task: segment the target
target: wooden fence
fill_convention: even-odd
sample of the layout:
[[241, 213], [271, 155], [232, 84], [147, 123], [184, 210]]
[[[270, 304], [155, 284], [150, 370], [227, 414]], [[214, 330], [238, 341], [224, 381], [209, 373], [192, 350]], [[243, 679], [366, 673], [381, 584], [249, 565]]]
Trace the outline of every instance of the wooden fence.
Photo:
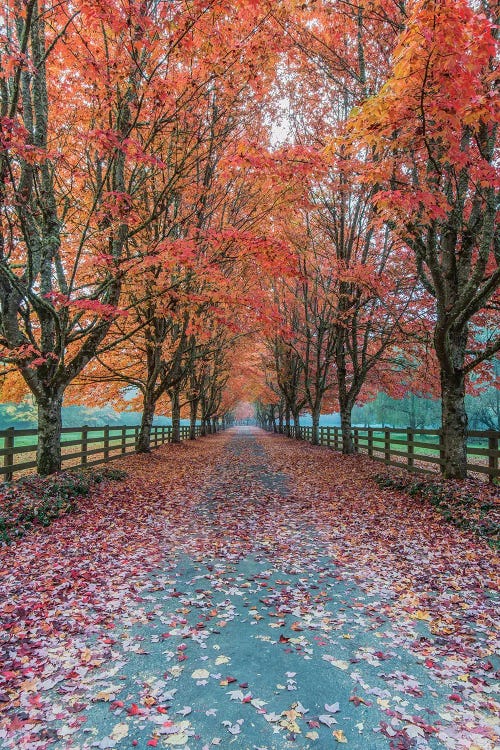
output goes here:
[[[444, 463], [441, 430], [359, 427], [352, 427], [352, 433], [355, 452], [366, 454], [389, 465], [405, 468], [409, 470], [432, 471], [424, 465], [432, 464], [435, 470]], [[500, 452], [499, 448], [500, 432], [492, 431], [469, 431], [467, 447], [468, 461], [467, 465], [468, 471], [487, 475], [490, 483], [500, 476], [499, 466]], [[335, 450], [342, 450], [342, 429], [337, 427], [320, 427], [319, 444], [331, 447]], [[300, 437], [307, 440], [312, 440], [312, 427], [300, 427]], [[290, 437], [296, 437], [296, 428], [292, 426]]]
[[[105, 462], [111, 459], [135, 452], [140, 426], [111, 426], [107, 425], [99, 427], [84, 426], [63, 428], [61, 442], [63, 467], [70, 462], [74, 466], [89, 466]], [[15, 473], [24, 472], [36, 468], [37, 430], [8, 428], [0, 431], [1, 444], [0, 453], [0, 476], [5, 480], [10, 481]], [[164, 443], [172, 442], [172, 426], [153, 426], [151, 434], [151, 447], [155, 448]], [[180, 426], [180, 440], [189, 439], [190, 431], [189, 426]], [[200, 427], [196, 426], [196, 437], [200, 435]]]

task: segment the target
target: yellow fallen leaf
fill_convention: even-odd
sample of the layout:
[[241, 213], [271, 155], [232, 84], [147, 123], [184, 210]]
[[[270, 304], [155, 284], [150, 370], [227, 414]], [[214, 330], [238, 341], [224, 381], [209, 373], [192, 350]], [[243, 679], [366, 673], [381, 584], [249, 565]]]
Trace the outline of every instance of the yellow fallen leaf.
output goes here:
[[80, 657], [82, 662], [87, 663], [85, 662], [89, 662], [92, 657], [92, 653], [90, 649], [89, 648], [85, 648], [81, 653]]
[[95, 701], [109, 701], [113, 699], [118, 692], [120, 692], [122, 686], [116, 685], [109, 685], [107, 688], [103, 689], [96, 694], [93, 699]]
[[417, 610], [413, 615], [413, 619], [415, 619], [425, 621], [429, 621], [432, 619], [430, 613], [427, 611], [421, 610]]
[[117, 723], [113, 729], [110, 735], [113, 740], [119, 741], [123, 739], [128, 735], [129, 729], [128, 724], [124, 723]]
[[222, 655], [216, 658], [215, 663], [217, 665], [225, 664], [230, 662], [230, 658], [226, 656]]
[[191, 676], [194, 679], [199, 680], [208, 678], [210, 674], [208, 670], [204, 669], [198, 669], [194, 671], [193, 672]]
[[311, 740], [317, 740], [319, 737], [319, 733], [315, 731], [310, 731], [305, 734], [305, 737]]
[[347, 739], [344, 734], [343, 730], [340, 729], [333, 732], [333, 734], [334, 738], [340, 743], [347, 743]]
[[331, 664], [337, 668], [342, 670], [346, 670], [349, 668], [349, 664], [347, 661], [343, 660], [329, 660]]
[[38, 679], [28, 679], [23, 681], [20, 685], [20, 687], [22, 691], [27, 693], [29, 692], [33, 692], [38, 690]]
[[167, 745], [177, 746], [181, 746], [187, 744], [188, 740], [188, 735], [182, 733], [180, 734], [176, 734], [170, 735], [164, 740]]

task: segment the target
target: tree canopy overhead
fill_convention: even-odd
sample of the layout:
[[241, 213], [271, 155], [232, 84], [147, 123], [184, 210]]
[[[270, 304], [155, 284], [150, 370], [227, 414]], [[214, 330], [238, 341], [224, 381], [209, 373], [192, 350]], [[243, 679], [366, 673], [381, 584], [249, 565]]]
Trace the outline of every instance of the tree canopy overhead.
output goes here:
[[285, 426], [307, 409], [312, 415], [315, 442], [321, 411], [340, 409], [344, 452], [352, 452], [351, 410], [383, 390], [396, 399], [407, 394], [441, 396], [445, 475], [465, 476], [466, 391], [481, 382], [492, 382], [494, 358], [500, 348], [499, 317], [500, 248], [498, 228], [498, 5], [491, 0], [377, 0], [269, 1], [158, 0], [76, 0], [70, 3], [35, 0], [9, 0], [0, 11], [0, 336], [3, 400], [15, 400], [31, 392], [39, 409], [38, 469], [45, 474], [60, 468], [61, 403], [111, 403], [143, 411], [139, 449], [147, 452], [154, 413], [171, 413], [175, 429], [183, 415], [209, 430], [213, 422], [253, 401], [279, 414]]

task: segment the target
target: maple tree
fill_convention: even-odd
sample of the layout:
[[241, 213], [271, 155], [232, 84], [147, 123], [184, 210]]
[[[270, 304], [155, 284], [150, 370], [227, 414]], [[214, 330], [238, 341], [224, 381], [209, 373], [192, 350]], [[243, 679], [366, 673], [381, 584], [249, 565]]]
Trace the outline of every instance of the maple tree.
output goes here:
[[374, 8], [365, 15], [361, 7], [357, 10], [339, 2], [312, 9], [314, 24], [301, 16], [292, 20], [284, 29], [292, 41], [288, 75], [284, 84], [284, 92], [291, 103], [294, 138], [309, 149], [312, 166], [299, 204], [304, 206], [294, 234], [293, 225], [285, 211], [280, 230], [297, 250], [296, 280], [273, 281], [273, 288], [285, 284], [287, 296], [282, 295], [280, 309], [291, 332], [271, 341], [282, 392], [295, 395], [294, 420], [297, 425], [300, 409], [306, 405], [312, 416], [312, 441], [318, 443], [320, 414], [329, 399], [328, 408], [340, 408], [344, 453], [352, 452], [351, 415], [354, 404], [372, 382], [381, 384], [384, 369], [396, 369], [397, 351], [408, 342], [415, 313], [415, 276], [406, 250], [379, 222], [373, 202], [373, 188], [363, 180], [374, 168], [370, 153], [351, 154], [346, 146], [351, 109], [376, 88], [387, 65], [385, 57], [394, 42], [395, 32], [385, 16], [378, 16]]
[[498, 5], [483, 3], [483, 13], [477, 12], [467, 1], [445, 2], [412, 2], [406, 28], [399, 39], [390, 76], [378, 95], [364, 104], [357, 116], [356, 132], [363, 134], [363, 142], [377, 153], [378, 163], [369, 179], [377, 185], [376, 205], [393, 229], [413, 251], [420, 281], [435, 301], [433, 340], [440, 369], [445, 476], [465, 477], [467, 417], [464, 400], [468, 375], [500, 349], [500, 340], [494, 318], [498, 311], [498, 292], [500, 277], [498, 221], [498, 175], [495, 165], [498, 155], [498, 127], [499, 115], [495, 65]]
[[168, 92], [169, 81], [182, 79], [172, 70], [177, 56], [206, 10], [202, 6], [185, 14], [183, 4], [159, 5], [81, 2], [69, 7], [59, 4], [41, 6], [34, 0], [23, 9], [15, 2], [5, 8], [2, 90], [2, 252], [2, 361], [17, 368], [37, 400], [39, 414], [38, 471], [46, 474], [60, 468], [61, 405], [65, 390], [95, 355], [117, 316], [122, 314], [119, 304], [125, 275], [147, 254], [147, 229], [169, 206], [168, 180], [145, 207], [146, 184], [165, 168], [156, 148], [158, 132], [190, 103]]

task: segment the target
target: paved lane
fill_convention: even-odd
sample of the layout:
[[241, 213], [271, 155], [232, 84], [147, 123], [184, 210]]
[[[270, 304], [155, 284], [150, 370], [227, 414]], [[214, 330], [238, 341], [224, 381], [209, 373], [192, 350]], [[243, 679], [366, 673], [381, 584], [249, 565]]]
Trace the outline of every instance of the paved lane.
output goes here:
[[[468, 608], [481, 607], [460, 640], [455, 633], [430, 632], [432, 599], [443, 595], [428, 578], [427, 600], [416, 577], [432, 562], [421, 537], [421, 568], [406, 585], [420, 594], [412, 609], [401, 595], [397, 568], [384, 574], [381, 559], [393, 560], [405, 546], [415, 546], [417, 539], [393, 533], [394, 550], [383, 549], [380, 541], [405, 509], [396, 504], [393, 517], [372, 520], [372, 536], [369, 532], [371, 507], [355, 494], [365, 487], [366, 477], [354, 478], [351, 465], [325, 483], [322, 469], [333, 454], [251, 430], [236, 430], [190, 447], [175, 459], [193, 488], [191, 498], [178, 492], [174, 501], [157, 480], [157, 524], [145, 530], [161, 539], [160, 556], [148, 572], [134, 572], [133, 587], [106, 628], [96, 624], [70, 643], [65, 666], [56, 655], [53, 674], [65, 678], [38, 688], [34, 707], [23, 696], [2, 733], [5, 748], [69, 748], [183, 747], [190, 750], [218, 747], [244, 750], [327, 749], [344, 745], [355, 750], [439, 748], [492, 750], [494, 746], [493, 691], [489, 592], [466, 593]], [[117, 601], [118, 593], [110, 582], [107, 602]], [[32, 708], [39, 713], [35, 724], [24, 723]], [[357, 532], [365, 547], [356, 551], [354, 542]], [[170, 471], [168, 453], [163, 452], [164, 472]], [[476, 664], [476, 684], [467, 669]]]

